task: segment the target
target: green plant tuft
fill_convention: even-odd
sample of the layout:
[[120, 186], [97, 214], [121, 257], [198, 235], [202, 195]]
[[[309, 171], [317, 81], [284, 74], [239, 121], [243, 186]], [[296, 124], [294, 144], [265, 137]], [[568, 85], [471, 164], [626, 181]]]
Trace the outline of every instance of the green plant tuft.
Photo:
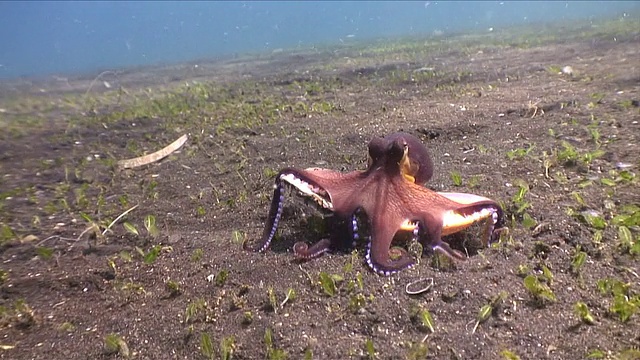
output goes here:
[[595, 323], [595, 319], [587, 306], [584, 302], [577, 302], [574, 306], [574, 311], [580, 320], [582, 322], [587, 324], [592, 325]]
[[526, 289], [536, 302], [541, 305], [546, 301], [556, 302], [556, 296], [552, 291], [549, 286], [541, 282], [537, 276], [533, 275], [529, 275], [524, 278], [523, 282]]

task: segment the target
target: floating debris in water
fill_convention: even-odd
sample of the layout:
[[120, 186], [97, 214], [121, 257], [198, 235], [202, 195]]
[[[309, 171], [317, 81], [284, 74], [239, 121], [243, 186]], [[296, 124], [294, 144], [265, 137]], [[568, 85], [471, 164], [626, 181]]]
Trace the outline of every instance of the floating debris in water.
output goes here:
[[616, 168], [619, 170], [623, 170], [627, 169], [635, 167], [634, 166], [634, 165], [629, 163], [617, 162], [616, 164]]
[[414, 73], [425, 72], [433, 72], [434, 70], [434, 68], [432, 67], [422, 67], [413, 70]]
[[602, 216], [602, 214], [596, 210], [590, 209], [580, 212], [580, 214], [586, 217], [598, 217]]

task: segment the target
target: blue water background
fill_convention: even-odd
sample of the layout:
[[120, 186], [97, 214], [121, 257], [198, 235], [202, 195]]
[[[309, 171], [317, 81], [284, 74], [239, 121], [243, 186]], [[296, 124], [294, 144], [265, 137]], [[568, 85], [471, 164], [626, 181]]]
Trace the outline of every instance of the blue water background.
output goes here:
[[512, 25], [619, 16], [640, 11], [640, 1], [604, 2], [521, 1], [419, 2], [346, 2], [336, 1], [306, 2], [70, 2], [13, 1], [0, 3], [0, 79], [90, 72], [141, 65], [178, 62], [252, 52], [271, 52], [277, 49], [311, 49], [315, 45], [330, 45], [376, 38], [409, 35], [427, 35], [440, 31], [446, 33], [464, 31], [487, 32], [489, 28], [498, 29]]

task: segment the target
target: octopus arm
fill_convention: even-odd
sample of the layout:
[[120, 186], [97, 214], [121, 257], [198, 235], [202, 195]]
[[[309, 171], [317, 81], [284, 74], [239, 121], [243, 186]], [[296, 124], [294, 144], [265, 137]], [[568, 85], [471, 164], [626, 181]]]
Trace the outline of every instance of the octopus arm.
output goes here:
[[[306, 242], [302, 241], [295, 243], [293, 249], [296, 256], [302, 259], [310, 259], [318, 257], [327, 252], [334, 249], [339, 248], [345, 249], [354, 247], [359, 236], [358, 231], [358, 223], [355, 213], [349, 220], [344, 219], [336, 215], [328, 216], [326, 220], [330, 229], [332, 229], [328, 238], [324, 238], [312, 245], [308, 245]], [[343, 234], [349, 234], [345, 237]]]
[[246, 250], [258, 252], [262, 252], [268, 249], [275, 235], [282, 214], [284, 199], [284, 187], [282, 183], [280, 175], [277, 175], [274, 187], [274, 191], [268, 216], [260, 241], [252, 243], [247, 240], [243, 243], [243, 248]]
[[297, 188], [303, 195], [312, 197], [324, 208], [344, 214], [349, 214], [356, 210], [354, 208], [344, 209], [352, 198], [360, 186], [360, 182], [363, 177], [363, 171], [356, 171], [345, 173], [326, 169], [316, 168], [309, 168], [304, 170], [290, 169], [283, 170], [281, 173], [285, 180]]
[[[247, 241], [242, 245], [246, 250], [262, 252], [268, 249], [277, 231], [284, 205], [285, 184], [291, 185], [304, 196], [310, 197], [323, 208], [333, 211], [340, 210], [342, 205], [338, 204], [338, 209], [334, 205], [334, 199], [345, 199], [350, 198], [351, 187], [360, 175], [359, 171], [344, 173], [326, 169], [312, 168], [301, 170], [293, 168], [285, 168], [276, 176], [272, 201], [261, 239], [253, 243]], [[322, 241], [310, 248], [305, 249], [303, 244], [298, 244], [293, 250], [302, 257], [316, 257], [327, 251], [329, 246], [326, 242]]]
[[394, 223], [400, 225], [401, 221], [393, 221], [394, 219], [378, 219], [374, 218], [372, 222], [372, 232], [370, 241], [367, 248], [366, 259], [369, 266], [378, 274], [387, 276], [406, 268], [411, 267], [414, 263], [413, 259], [404, 249], [397, 247], [391, 248], [392, 241], [399, 226], [393, 226]]
[[409, 212], [402, 202], [395, 189], [384, 186], [374, 188], [369, 188], [365, 194], [369, 201], [365, 202], [364, 210], [371, 219], [371, 238], [368, 245], [366, 258], [368, 264], [376, 273], [387, 276], [414, 265], [414, 260], [405, 250], [399, 247], [391, 247], [393, 239], [397, 232], [406, 221]]
[[296, 242], [293, 248], [294, 254], [298, 257], [302, 259], [310, 259], [318, 257], [330, 250], [332, 243], [331, 238], [324, 238], [316, 243], [310, 246], [306, 243], [302, 241]]
[[[406, 181], [404, 184], [404, 191], [398, 193], [405, 208], [409, 210], [408, 217], [416, 219], [418, 224], [417, 230], [422, 244], [453, 259], [464, 259], [467, 257], [462, 253], [453, 249], [445, 242], [442, 240], [442, 236], [453, 232], [448, 232], [449, 228], [453, 229], [454, 227], [459, 225], [455, 220], [459, 220], [452, 215], [452, 211], [460, 208], [464, 206], [454, 200], [419, 185]], [[465, 212], [458, 217], [464, 218]], [[464, 225], [469, 227], [470, 222]]]
[[503, 210], [499, 204], [492, 200], [478, 195], [461, 193], [446, 193], [449, 199], [457, 198], [458, 207], [445, 213], [445, 218], [443, 226], [443, 231], [445, 235], [451, 234], [464, 229], [477, 222], [485, 221], [485, 231], [482, 237], [483, 244], [489, 244], [497, 239], [502, 231], [507, 229], [504, 226], [504, 215]]
[[442, 240], [443, 232], [443, 226], [444, 216], [442, 211], [438, 211], [434, 212], [426, 212], [421, 215], [419, 222], [419, 228], [421, 243], [425, 246], [430, 246], [432, 250], [440, 253], [452, 259], [461, 260], [466, 259], [466, 255], [461, 252], [451, 248], [448, 243]]

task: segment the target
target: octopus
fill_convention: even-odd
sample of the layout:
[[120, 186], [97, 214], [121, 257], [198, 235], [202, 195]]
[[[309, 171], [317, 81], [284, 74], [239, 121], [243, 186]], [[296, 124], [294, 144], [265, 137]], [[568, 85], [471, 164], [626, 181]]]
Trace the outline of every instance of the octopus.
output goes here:
[[[387, 276], [415, 265], [413, 258], [403, 247], [392, 246], [395, 237], [403, 233], [420, 242], [423, 247], [442, 254], [454, 260], [465, 260], [467, 255], [449, 246], [441, 237], [459, 232], [478, 222], [485, 223], [481, 241], [486, 245], [497, 239], [503, 229], [503, 211], [496, 201], [475, 194], [434, 191], [423, 185], [433, 176], [433, 163], [429, 152], [419, 139], [407, 133], [398, 132], [384, 137], [375, 137], [368, 144], [369, 161], [366, 170], [343, 172], [320, 168], [309, 168], [305, 169], [285, 168], [278, 173], [275, 180], [274, 192], [266, 224], [260, 241], [254, 244], [245, 241], [244, 249], [260, 252], [266, 251], [275, 237], [283, 210], [285, 197], [285, 186], [291, 186], [304, 197], [312, 199], [321, 208], [346, 221], [349, 236], [354, 242], [359, 239], [361, 226], [370, 226], [365, 258], [370, 268], [378, 274]], [[310, 246], [304, 240], [294, 244], [293, 251], [298, 258], [307, 259], [315, 258], [340, 245], [336, 237], [324, 238]], [[363, 224], [362, 217], [368, 219], [367, 224]]]

